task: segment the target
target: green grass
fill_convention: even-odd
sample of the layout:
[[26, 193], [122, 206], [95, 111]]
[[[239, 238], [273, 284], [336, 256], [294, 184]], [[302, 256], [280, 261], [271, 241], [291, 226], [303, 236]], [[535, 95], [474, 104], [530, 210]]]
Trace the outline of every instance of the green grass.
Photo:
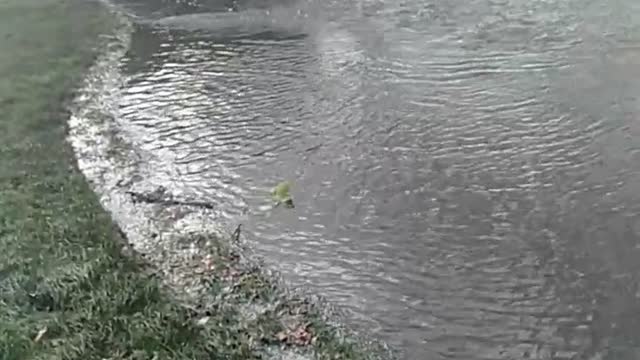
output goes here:
[[[224, 333], [205, 336], [190, 320], [191, 314], [168, 300], [162, 293], [157, 282], [142, 271], [140, 265], [122, 255], [118, 233], [74, 165], [72, 152], [65, 142], [65, 122], [68, 116], [63, 105], [83, 72], [91, 63], [99, 34], [109, 32], [113, 26], [112, 16], [98, 10], [97, 5], [60, 0], [3, 0], [0, 6], [0, 250], [0, 359], [142, 359], [243, 358], [241, 354], [215, 346], [226, 337]], [[46, 332], [40, 341], [34, 342], [35, 334], [46, 328]]]
[[[234, 292], [221, 302], [201, 311], [190, 310], [175, 303], [145, 267], [133, 257], [123, 255], [124, 242], [75, 165], [72, 151], [65, 141], [67, 113], [64, 106], [82, 75], [92, 63], [100, 34], [109, 34], [116, 25], [113, 16], [94, 3], [70, 0], [0, 0], [0, 360], [45, 359], [131, 359], [258, 359], [257, 349], [274, 342], [275, 333], [283, 330], [281, 315], [293, 306], [285, 302], [257, 318], [247, 320], [236, 305], [260, 299], [275, 301], [277, 291], [272, 283], [257, 272], [249, 271], [235, 279]], [[319, 359], [369, 359], [359, 347], [339, 336], [312, 310], [303, 320], [312, 324], [317, 337], [315, 352]], [[212, 274], [210, 291], [215, 299], [224, 286], [223, 274]], [[210, 318], [205, 327], [194, 324], [205, 313]], [[215, 249], [217, 258], [229, 257], [225, 249]], [[35, 342], [38, 333], [45, 329], [44, 335]]]

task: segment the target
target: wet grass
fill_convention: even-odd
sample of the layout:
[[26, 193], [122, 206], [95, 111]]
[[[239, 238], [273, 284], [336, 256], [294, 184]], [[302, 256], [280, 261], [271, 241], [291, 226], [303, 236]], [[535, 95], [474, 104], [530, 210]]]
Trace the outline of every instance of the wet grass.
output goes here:
[[[93, 60], [93, 48], [100, 33], [108, 33], [113, 24], [110, 16], [99, 12], [95, 4], [58, 0], [9, 0], [0, 3], [0, 193], [0, 330], [0, 359], [107, 359], [200, 358], [224, 354], [214, 343], [226, 334], [207, 339], [191, 322], [189, 312], [167, 301], [156, 280], [142, 272], [140, 265], [122, 255], [118, 233], [82, 177], [74, 167], [72, 154], [65, 142], [65, 123], [68, 115], [63, 107], [79, 77]], [[33, 341], [42, 330], [40, 339]]]
[[[72, 151], [65, 141], [67, 112], [64, 105], [81, 76], [95, 57], [95, 45], [101, 34], [108, 34], [114, 25], [114, 17], [91, 2], [66, 0], [5, 0], [0, 3], [0, 250], [0, 360], [45, 359], [245, 359], [260, 358], [259, 350], [270, 344], [285, 346], [276, 335], [286, 331], [282, 315], [297, 308], [293, 302], [278, 300], [276, 286], [256, 269], [230, 273], [235, 257], [222, 247], [211, 251], [215, 260], [224, 265], [211, 273], [209, 291], [213, 300], [197, 310], [176, 304], [144, 264], [123, 252], [124, 241], [74, 164]], [[346, 340], [324, 322], [318, 311], [312, 309], [295, 319], [308, 323], [313, 334], [316, 357], [322, 359], [365, 359], [370, 357], [361, 348]], [[259, 300], [279, 304], [254, 317], [247, 317], [238, 305]], [[195, 323], [206, 318], [206, 323]]]

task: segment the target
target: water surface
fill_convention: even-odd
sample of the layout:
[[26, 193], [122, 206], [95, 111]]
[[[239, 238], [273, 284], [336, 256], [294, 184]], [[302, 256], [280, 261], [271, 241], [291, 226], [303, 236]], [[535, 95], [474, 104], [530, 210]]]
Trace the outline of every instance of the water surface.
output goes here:
[[[218, 204], [219, 222], [243, 223], [247, 239], [296, 286], [306, 286], [350, 310], [354, 322], [404, 350], [407, 359], [636, 359], [640, 357], [640, 102], [640, 3], [630, 0], [564, 0], [382, 1], [357, 0], [295, 6], [296, 26], [282, 26], [287, 17], [273, 17], [279, 25], [271, 30], [242, 24], [242, 36], [214, 24], [188, 28], [139, 26], [123, 70], [128, 78], [119, 101], [119, 124], [149, 157], [149, 171], [175, 195]], [[270, 188], [285, 178], [294, 182], [295, 209], [267, 210]], [[208, 2], [174, 9], [135, 10], [143, 17], [256, 6]]]

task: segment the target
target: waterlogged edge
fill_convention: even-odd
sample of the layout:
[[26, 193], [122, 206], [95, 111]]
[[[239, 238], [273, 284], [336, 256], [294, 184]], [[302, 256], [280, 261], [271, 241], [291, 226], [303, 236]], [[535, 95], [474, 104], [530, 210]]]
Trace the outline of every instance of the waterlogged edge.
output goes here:
[[217, 331], [228, 331], [211, 318], [213, 313], [228, 314], [229, 324], [241, 338], [234, 346], [243, 347], [242, 351], [275, 359], [378, 359], [395, 358], [388, 346], [344, 326], [339, 310], [323, 299], [304, 290], [292, 291], [283, 283], [279, 274], [265, 265], [253, 251], [242, 242], [240, 226], [232, 232], [211, 220], [215, 217], [215, 203], [208, 206], [185, 202], [153, 201], [165, 199], [162, 184], [154, 179], [154, 175], [145, 165], [146, 153], [135, 147], [125, 131], [118, 126], [118, 91], [126, 80], [119, 70], [120, 62], [127, 52], [133, 25], [123, 13], [111, 5], [110, 11], [122, 21], [91, 69], [71, 106], [68, 140], [75, 152], [78, 166], [98, 196], [103, 207], [108, 210], [133, 249], [145, 259], [159, 275], [161, 281], [180, 303], [192, 310], [197, 323], [205, 333], [214, 336]]

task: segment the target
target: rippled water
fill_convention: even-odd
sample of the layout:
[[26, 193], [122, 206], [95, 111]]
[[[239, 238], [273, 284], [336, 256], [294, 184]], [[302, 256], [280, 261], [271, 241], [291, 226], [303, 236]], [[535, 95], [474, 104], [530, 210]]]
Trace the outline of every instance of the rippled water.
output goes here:
[[[206, 23], [189, 29], [139, 27], [123, 70], [128, 78], [119, 102], [119, 122], [150, 160], [146, 166], [175, 195], [217, 203], [220, 221], [243, 222], [246, 236], [294, 284], [307, 286], [349, 309], [356, 321], [405, 351], [408, 359], [640, 359], [640, 147], [640, 4], [632, 0], [561, 0], [383, 1], [351, 0], [266, 16], [278, 24], [294, 20], [298, 26], [278, 26], [271, 32], [255, 31], [246, 23], [224, 27]], [[267, 210], [270, 188], [283, 179], [293, 180], [296, 209]], [[207, 6], [182, 6], [181, 12], [223, 10], [228, 4], [208, 2]]]

